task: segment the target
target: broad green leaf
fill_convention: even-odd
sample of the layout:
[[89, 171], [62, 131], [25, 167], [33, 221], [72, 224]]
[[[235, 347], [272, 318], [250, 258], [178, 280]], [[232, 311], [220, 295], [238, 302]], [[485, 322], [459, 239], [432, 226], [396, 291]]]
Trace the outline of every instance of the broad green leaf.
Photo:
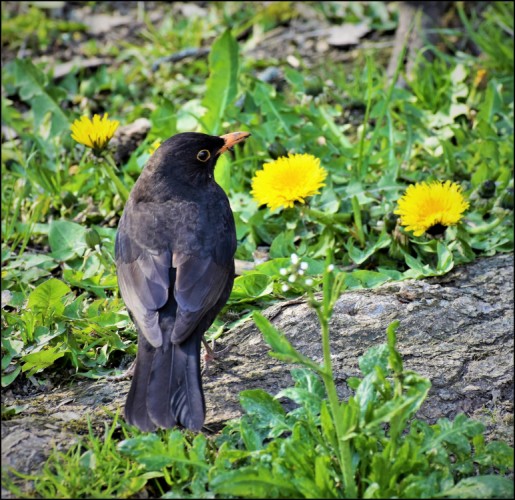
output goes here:
[[351, 273], [353, 277], [357, 278], [362, 284], [364, 288], [373, 288], [378, 286], [392, 279], [391, 277], [385, 274], [379, 272], [366, 270], [356, 270]]
[[22, 371], [24, 372], [28, 372], [27, 376], [31, 376], [45, 369], [53, 364], [58, 359], [65, 355], [65, 352], [61, 350], [63, 344], [61, 343], [53, 347], [49, 347], [42, 350], [41, 351], [28, 354], [22, 357], [23, 362]]
[[237, 42], [232, 35], [230, 30], [226, 30], [213, 44], [209, 56], [209, 66], [210, 74], [207, 83], [207, 87], [202, 104], [207, 110], [202, 119], [205, 128], [205, 132], [217, 136], [220, 132], [225, 113], [227, 107], [235, 97], [237, 93], [238, 63], [238, 46]]
[[513, 479], [499, 476], [488, 475], [465, 478], [461, 480], [454, 486], [438, 495], [436, 497], [457, 498], [471, 498], [475, 499], [482, 498], [505, 498], [510, 499], [514, 498], [514, 486]]
[[273, 241], [270, 248], [270, 258], [283, 258], [288, 257], [295, 252], [294, 237], [294, 232], [291, 230], [287, 230], [278, 234], [278, 235]]
[[81, 225], [65, 220], [56, 220], [51, 222], [49, 233], [49, 242], [52, 252], [52, 256], [57, 259], [65, 261], [83, 255], [87, 247], [85, 240], [86, 229]]
[[10, 385], [17, 377], [19, 374], [21, 370], [21, 366], [17, 366], [12, 372], [6, 375], [2, 375], [1, 380], [1, 385], [2, 387], [6, 387]]
[[27, 308], [41, 313], [46, 318], [51, 312], [60, 315], [64, 312], [65, 305], [61, 299], [67, 294], [72, 290], [63, 281], [53, 278], [36, 287], [29, 296], [28, 301]]
[[51, 125], [49, 137], [55, 137], [65, 132], [69, 132], [70, 126], [70, 121], [68, 117], [61, 108], [61, 103], [66, 97], [66, 92], [61, 88], [49, 85], [45, 76], [29, 59], [16, 59], [13, 63], [13, 70], [15, 84], [19, 89], [21, 99], [30, 103], [34, 114], [34, 129], [37, 132], [45, 117], [49, 112], [51, 119]]
[[287, 397], [303, 407], [310, 414], [315, 417], [319, 415], [321, 404], [326, 394], [325, 388], [319, 377], [311, 370], [304, 368], [294, 368], [290, 371], [295, 382], [295, 386], [281, 390], [275, 397], [277, 399]]
[[[14, 357], [19, 357], [23, 350], [24, 344], [22, 341], [12, 338], [8, 338], [7, 336], [2, 338], [2, 351], [6, 353], [2, 356], [1, 363], [1, 367], [2, 371], [6, 369], [9, 364]], [[5, 329], [2, 333], [5, 335], [9, 332]]]
[[272, 279], [264, 274], [256, 272], [253, 272], [248, 274], [237, 277], [235, 281], [231, 295], [231, 300], [242, 301], [255, 299], [272, 293], [273, 287], [273, 283]]

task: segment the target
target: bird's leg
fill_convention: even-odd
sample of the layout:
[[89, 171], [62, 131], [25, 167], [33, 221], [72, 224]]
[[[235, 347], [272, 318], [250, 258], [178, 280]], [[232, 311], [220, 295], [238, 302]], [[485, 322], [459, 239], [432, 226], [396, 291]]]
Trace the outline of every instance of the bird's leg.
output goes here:
[[136, 359], [135, 359], [124, 372], [118, 375], [110, 376], [105, 376], [106, 380], [111, 381], [117, 382], [120, 381], [127, 379], [133, 376], [135, 368], [136, 363]]
[[211, 348], [203, 336], [202, 338], [202, 342], [206, 351], [204, 355], [204, 361], [205, 365], [204, 370], [204, 374], [208, 373], [209, 364], [213, 361], [216, 361], [224, 353], [230, 349], [231, 345], [228, 346], [218, 351], [215, 351], [215, 339], [212, 340], [212, 346]]

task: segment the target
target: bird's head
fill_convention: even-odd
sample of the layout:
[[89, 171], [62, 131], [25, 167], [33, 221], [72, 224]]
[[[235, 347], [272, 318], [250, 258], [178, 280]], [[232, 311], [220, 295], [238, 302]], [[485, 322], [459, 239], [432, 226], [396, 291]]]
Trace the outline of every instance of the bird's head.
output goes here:
[[148, 162], [146, 168], [155, 175], [163, 176], [171, 180], [177, 180], [195, 186], [200, 186], [213, 178], [216, 163], [221, 154], [251, 135], [247, 132], [235, 132], [219, 136], [214, 136], [200, 133], [189, 132], [178, 134], [165, 141], [155, 152]]

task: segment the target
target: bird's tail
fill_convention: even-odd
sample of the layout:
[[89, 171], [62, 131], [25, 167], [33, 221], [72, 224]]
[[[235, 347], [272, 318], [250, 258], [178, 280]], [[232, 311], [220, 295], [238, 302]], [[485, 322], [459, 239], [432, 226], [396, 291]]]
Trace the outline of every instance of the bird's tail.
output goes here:
[[141, 334], [139, 342], [138, 351], [134, 376], [125, 407], [125, 417], [128, 423], [135, 425], [145, 431], [153, 431], [156, 427], [171, 428], [177, 425], [194, 430], [200, 430], [204, 422], [205, 416], [205, 405], [200, 372], [200, 352], [201, 336], [194, 333], [181, 344], [166, 343], [163, 347], [153, 348]]

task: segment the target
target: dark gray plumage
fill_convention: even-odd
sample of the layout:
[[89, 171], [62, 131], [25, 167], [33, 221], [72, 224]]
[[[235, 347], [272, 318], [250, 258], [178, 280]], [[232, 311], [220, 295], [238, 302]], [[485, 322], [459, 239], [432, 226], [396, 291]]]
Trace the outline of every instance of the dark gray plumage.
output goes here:
[[219, 137], [196, 133], [185, 133], [174, 136], [163, 143], [149, 160], [131, 192], [120, 221], [115, 244], [116, 265], [120, 292], [139, 333], [135, 372], [125, 407], [125, 419], [145, 431], [180, 426], [196, 430], [202, 427], [205, 417], [205, 405], [200, 372], [200, 348], [203, 335], [227, 301], [233, 285], [236, 242], [234, 221], [227, 196], [214, 180], [214, 169], [217, 159], [226, 149], [250, 136], [244, 131]]

